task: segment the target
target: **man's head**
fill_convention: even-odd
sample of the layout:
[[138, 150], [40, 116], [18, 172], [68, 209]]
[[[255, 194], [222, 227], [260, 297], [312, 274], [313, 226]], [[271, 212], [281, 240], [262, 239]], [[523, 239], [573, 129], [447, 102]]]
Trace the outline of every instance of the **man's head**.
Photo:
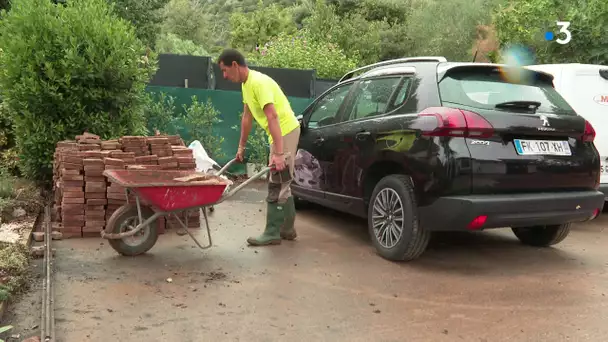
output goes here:
[[241, 83], [245, 82], [248, 72], [247, 74], [248, 69], [245, 61], [245, 57], [238, 51], [233, 49], [225, 49], [221, 54], [218, 59], [218, 64], [223, 73], [224, 78], [236, 83]]

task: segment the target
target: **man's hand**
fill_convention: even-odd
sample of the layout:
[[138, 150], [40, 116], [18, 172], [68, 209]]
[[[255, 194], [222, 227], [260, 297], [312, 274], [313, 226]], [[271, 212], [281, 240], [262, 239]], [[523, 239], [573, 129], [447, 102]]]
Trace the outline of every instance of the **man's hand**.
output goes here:
[[243, 148], [239, 146], [235, 157], [238, 162], [243, 162], [244, 160], [244, 148]]
[[274, 167], [277, 171], [281, 171], [285, 169], [286, 165], [284, 156], [282, 155], [275, 154], [273, 153], [270, 161], [269, 166]]

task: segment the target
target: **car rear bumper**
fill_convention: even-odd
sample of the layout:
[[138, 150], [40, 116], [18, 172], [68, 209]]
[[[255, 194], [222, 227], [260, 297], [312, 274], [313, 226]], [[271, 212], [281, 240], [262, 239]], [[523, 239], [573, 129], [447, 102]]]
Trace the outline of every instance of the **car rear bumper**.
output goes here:
[[[433, 231], [478, 230], [492, 228], [560, 224], [585, 221], [592, 219], [603, 208], [605, 196], [601, 191], [590, 190], [590, 191], [501, 195], [477, 195], [446, 197], [440, 198], [431, 205], [419, 208], [420, 222], [424, 227]], [[471, 223], [476, 220], [477, 225]]]
[[608, 199], [608, 183], [601, 183], [599, 187], [599, 191], [603, 193], [606, 199], [607, 197]]

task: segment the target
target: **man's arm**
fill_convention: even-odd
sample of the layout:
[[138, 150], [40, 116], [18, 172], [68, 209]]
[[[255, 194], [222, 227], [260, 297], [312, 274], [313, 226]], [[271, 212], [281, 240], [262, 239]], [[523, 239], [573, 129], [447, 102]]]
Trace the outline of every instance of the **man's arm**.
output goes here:
[[274, 150], [270, 152], [277, 155], [282, 155], [284, 150], [283, 149], [283, 139], [277, 113], [273, 103], [269, 103], [264, 106], [264, 112], [267, 118], [269, 130], [273, 140]]
[[249, 109], [247, 104], [244, 104], [244, 108], [242, 117], [241, 128], [241, 132], [239, 144], [239, 150], [244, 149], [246, 145], [252, 126], [253, 118], [250, 110]]

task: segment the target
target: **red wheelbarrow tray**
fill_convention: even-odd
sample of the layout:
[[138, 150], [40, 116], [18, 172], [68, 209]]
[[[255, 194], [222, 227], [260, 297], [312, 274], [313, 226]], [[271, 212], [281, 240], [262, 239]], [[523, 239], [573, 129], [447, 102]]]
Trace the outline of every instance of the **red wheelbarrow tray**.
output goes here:
[[198, 208], [215, 204], [219, 201], [230, 182], [227, 180], [221, 179], [225, 184], [209, 184], [209, 181], [191, 181], [185, 182], [174, 179], [194, 174], [197, 171], [152, 170], [105, 170], [103, 174], [112, 182], [126, 188], [135, 193], [144, 204], [167, 212]]

